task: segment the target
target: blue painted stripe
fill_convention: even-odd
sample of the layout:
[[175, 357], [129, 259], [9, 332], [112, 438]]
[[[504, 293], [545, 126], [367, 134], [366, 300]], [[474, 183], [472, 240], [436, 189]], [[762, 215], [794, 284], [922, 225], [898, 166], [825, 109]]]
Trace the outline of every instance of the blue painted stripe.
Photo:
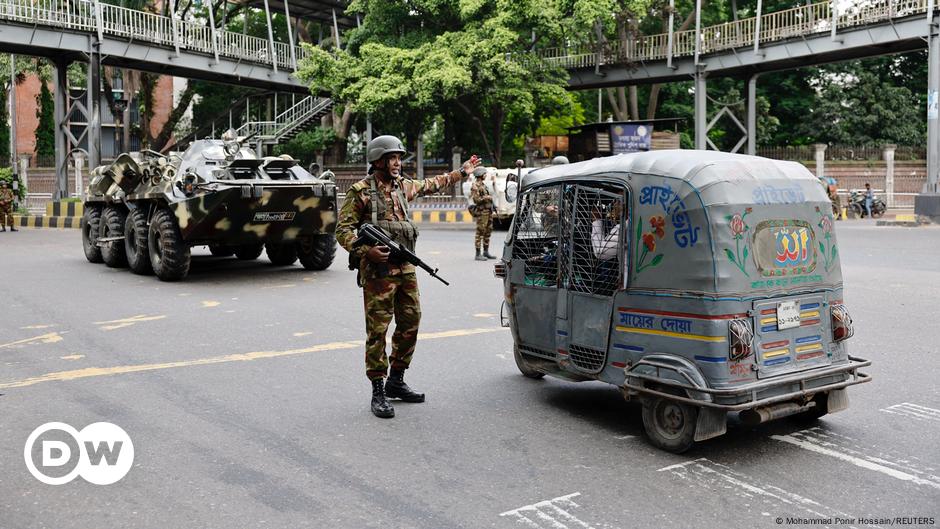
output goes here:
[[560, 330], [557, 330], [557, 334], [560, 336], [568, 336], [568, 332]]
[[727, 359], [722, 357], [717, 357], [699, 356], [697, 355], [693, 358], [698, 361], [709, 362], [719, 363], [723, 363], [727, 361]]
[[[651, 297], [662, 297], [688, 299], [692, 299], [698, 301], [717, 302], [726, 301], [744, 301], [765, 300], [773, 296], [763, 293], [759, 295], [739, 297], [729, 297], [719, 296], [715, 293], [697, 292], [693, 294], [685, 294], [646, 290], [639, 288], [631, 288], [627, 287], [627, 292], [632, 295]], [[794, 296], [816, 294], [823, 292], [828, 292], [835, 293], [843, 291], [843, 287], [821, 286], [818, 288], [813, 288], [798, 290], [786, 291], [782, 292], [789, 296]], [[774, 290], [773, 294], [781, 294], [780, 290]]]
[[617, 343], [613, 345], [614, 348], [634, 352], [644, 352], [644, 347], [626, 345]]
[[810, 304], [805, 304], [801, 305], [801, 310], [806, 310], [810, 309], [819, 308], [821, 304], [817, 303], [808, 303]]
[[794, 341], [798, 344], [802, 344], [806, 343], [820, 341], [822, 336], [818, 335], [813, 335], [815, 336], [810, 336], [799, 338], [798, 338]]
[[763, 332], [775, 331], [777, 330], [777, 326], [775, 323], [774, 325], [770, 325], [762, 327], [761, 330]]
[[791, 360], [789, 357], [784, 357], [780, 358], [777, 358], [763, 362], [764, 366], [771, 366], [788, 362]]

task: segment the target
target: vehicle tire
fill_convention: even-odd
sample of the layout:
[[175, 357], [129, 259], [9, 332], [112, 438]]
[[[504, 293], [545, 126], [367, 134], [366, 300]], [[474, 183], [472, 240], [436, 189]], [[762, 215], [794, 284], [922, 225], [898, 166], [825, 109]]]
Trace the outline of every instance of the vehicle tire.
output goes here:
[[241, 245], [234, 247], [234, 255], [240, 260], [244, 260], [248, 261], [257, 259], [262, 253], [264, 245], [258, 242], [257, 244], [251, 244]]
[[167, 209], [161, 208], [153, 215], [148, 232], [148, 247], [152, 269], [159, 279], [163, 281], [173, 281], [181, 279], [187, 275], [190, 265], [191, 254], [189, 246], [183, 241], [175, 215]]
[[[126, 217], [128, 213], [121, 206], [108, 206], [103, 210], [99, 230], [99, 238], [118, 237], [123, 237]], [[107, 267], [118, 268], [127, 266], [127, 257], [125, 251], [125, 245], [123, 241], [119, 240], [104, 243], [101, 249], [102, 258]]]
[[84, 209], [82, 225], [82, 240], [84, 252], [87, 260], [92, 263], [99, 263], [103, 262], [101, 250], [97, 245], [97, 241], [100, 224], [102, 210], [101, 206], [95, 205], [86, 205]]
[[209, 245], [209, 250], [212, 255], [218, 257], [229, 257], [234, 255], [235, 251], [233, 247], [224, 245]]
[[853, 203], [850, 208], [853, 218], [863, 218], [865, 213], [864, 207], [857, 203]]
[[645, 396], [642, 401], [642, 418], [645, 432], [651, 444], [663, 450], [678, 454], [683, 453], [693, 446], [698, 413], [698, 408], [691, 405], [656, 396]]
[[271, 263], [276, 266], [288, 266], [294, 264], [298, 258], [297, 245], [293, 243], [279, 244], [265, 243], [265, 249], [266, 253]]
[[877, 203], [872, 205], [872, 218], [881, 218], [884, 214], [886, 210], [886, 206], [882, 203]]
[[129, 212], [126, 218], [124, 230], [125, 238], [124, 246], [128, 265], [133, 273], [141, 275], [149, 275], [153, 273], [149, 252], [148, 236], [147, 212], [138, 207]]
[[831, 208], [833, 216], [837, 219], [840, 217], [841, 213], [838, 206], [834, 201], [832, 204], [831, 202]]
[[305, 269], [312, 270], [323, 270], [329, 267], [332, 263], [335, 257], [337, 244], [334, 234], [318, 234], [308, 237], [299, 239], [296, 245], [297, 253], [301, 263]]
[[530, 367], [527, 362], [518, 349], [518, 347], [514, 347], [513, 355], [517, 367], [521, 373], [523, 375], [528, 378], [537, 379], [544, 378], [545, 374]]

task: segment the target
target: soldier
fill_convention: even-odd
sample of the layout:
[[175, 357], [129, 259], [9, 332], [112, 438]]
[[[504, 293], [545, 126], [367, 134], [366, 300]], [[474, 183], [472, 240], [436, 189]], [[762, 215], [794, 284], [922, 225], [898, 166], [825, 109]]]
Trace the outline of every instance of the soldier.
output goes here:
[[18, 231], [15, 227], [12, 213], [13, 211], [13, 203], [15, 199], [15, 195], [8, 181], [4, 181], [0, 190], [0, 231], [6, 231], [6, 226], [8, 223], [12, 232]]
[[[376, 417], [394, 418], [394, 410], [388, 398], [397, 398], [407, 402], [424, 402], [425, 396], [412, 390], [403, 380], [404, 372], [410, 365], [416, 342], [420, 318], [420, 306], [418, 286], [414, 264], [389, 261], [389, 248], [383, 246], [353, 247], [358, 227], [367, 222], [384, 230], [392, 239], [413, 251], [418, 233], [408, 214], [408, 202], [419, 196], [435, 193], [459, 182], [480, 163], [476, 156], [465, 162], [460, 170], [423, 180], [408, 179], [402, 176], [402, 157], [406, 152], [400, 140], [394, 136], [382, 135], [370, 141], [367, 147], [367, 159], [370, 164], [369, 174], [350, 188], [340, 211], [336, 231], [337, 242], [350, 252], [350, 265], [359, 268], [358, 281], [363, 290], [367, 337], [365, 354], [366, 374], [372, 384], [371, 410]], [[393, 316], [397, 325], [392, 337], [391, 370], [389, 374], [389, 359], [385, 351], [386, 333]], [[378, 265], [387, 265], [387, 275], [382, 275]]]
[[491, 194], [485, 184], [486, 168], [478, 167], [472, 172], [475, 179], [471, 189], [471, 199], [475, 207], [476, 224], [475, 241], [475, 260], [483, 261], [497, 257], [490, 254], [488, 249], [493, 225], [492, 219], [493, 201]]

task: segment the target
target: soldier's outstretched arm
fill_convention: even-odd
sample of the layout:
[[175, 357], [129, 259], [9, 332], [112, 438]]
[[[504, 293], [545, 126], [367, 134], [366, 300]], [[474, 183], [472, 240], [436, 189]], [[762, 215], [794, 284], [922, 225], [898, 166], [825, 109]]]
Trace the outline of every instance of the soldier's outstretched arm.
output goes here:
[[408, 201], [415, 197], [422, 196], [439, 192], [448, 186], [456, 184], [462, 181], [464, 175], [469, 175], [473, 169], [480, 165], [481, 161], [475, 154], [462, 165], [463, 174], [460, 170], [421, 180], [408, 180], [405, 185]]

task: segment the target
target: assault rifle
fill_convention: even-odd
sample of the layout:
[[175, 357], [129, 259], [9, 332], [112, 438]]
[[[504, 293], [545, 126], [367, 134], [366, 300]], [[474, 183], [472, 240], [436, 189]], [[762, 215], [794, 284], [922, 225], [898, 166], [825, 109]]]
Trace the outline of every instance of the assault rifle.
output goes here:
[[[363, 223], [357, 231], [357, 237], [352, 246], [357, 247], [362, 245], [373, 246], [384, 246], [390, 249], [389, 259], [401, 262], [408, 262], [423, 269], [436, 279], [449, 286], [448, 282], [436, 274], [439, 269], [433, 268], [423, 261], [414, 253], [393, 240], [380, 228], [368, 223]], [[387, 274], [387, 266], [379, 266], [380, 275], [383, 276]]]

